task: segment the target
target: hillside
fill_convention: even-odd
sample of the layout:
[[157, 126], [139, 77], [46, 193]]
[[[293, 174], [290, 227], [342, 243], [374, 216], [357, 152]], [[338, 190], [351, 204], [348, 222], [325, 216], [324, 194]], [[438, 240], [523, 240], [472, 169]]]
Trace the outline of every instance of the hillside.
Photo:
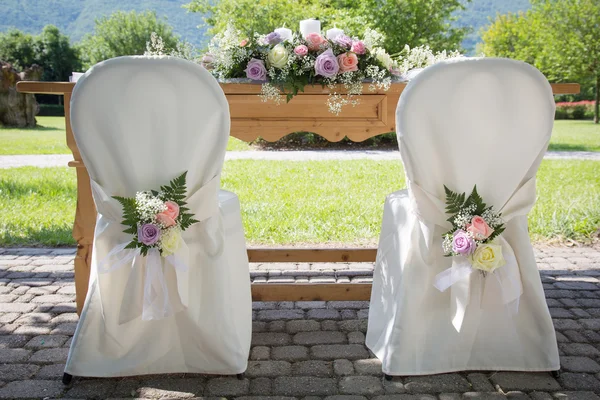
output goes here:
[[95, 18], [109, 15], [117, 10], [128, 11], [134, 11], [154, 10], [159, 17], [165, 17], [176, 33], [198, 47], [207, 42], [204, 33], [206, 29], [197, 27], [203, 24], [202, 16], [194, 13], [189, 13], [180, 6], [190, 2], [185, 0], [2, 0], [0, 6], [0, 31], [5, 31], [14, 27], [33, 34], [39, 33], [46, 24], [54, 24], [63, 32], [70, 36], [73, 41], [78, 41], [87, 33], [93, 32]]
[[[188, 13], [181, 6], [190, 0], [1, 0], [0, 31], [5, 31], [13, 27], [32, 33], [39, 33], [45, 24], [54, 24], [71, 37], [72, 41], [78, 41], [86, 34], [93, 30], [95, 18], [108, 15], [117, 10], [127, 11], [134, 10], [138, 11], [151, 10], [155, 11], [159, 17], [166, 17], [168, 22], [174, 27], [175, 32], [196, 46], [201, 46], [207, 42], [201, 14]], [[467, 9], [457, 13], [456, 25], [471, 27], [473, 32], [463, 41], [463, 47], [472, 51], [479, 40], [480, 29], [489, 23], [489, 19], [495, 17], [498, 13], [515, 12], [522, 10], [526, 10], [530, 7], [529, 0], [474, 0], [467, 4]]]
[[470, 54], [474, 54], [476, 45], [480, 40], [480, 30], [490, 24], [490, 19], [494, 20], [497, 14], [504, 14], [510, 12], [515, 12], [528, 10], [531, 6], [529, 0], [472, 0], [471, 3], [467, 4], [466, 9], [456, 13], [458, 19], [455, 23], [456, 26], [472, 28], [472, 32], [466, 37], [462, 44], [464, 48], [468, 50]]

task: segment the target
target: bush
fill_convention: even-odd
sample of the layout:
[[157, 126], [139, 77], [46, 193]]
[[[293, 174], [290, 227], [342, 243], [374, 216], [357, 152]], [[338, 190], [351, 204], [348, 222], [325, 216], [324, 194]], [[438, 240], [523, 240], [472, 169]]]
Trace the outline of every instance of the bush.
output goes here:
[[53, 104], [39, 104], [39, 111], [38, 116], [64, 116], [65, 114], [63, 105]]
[[560, 102], [556, 103], [556, 110], [555, 119], [573, 119], [577, 120], [586, 119], [593, 119], [594, 111], [593, 112], [594, 105], [594, 101], [578, 101], [576, 102]]
[[346, 138], [338, 142], [330, 142], [318, 134], [307, 132], [296, 132], [285, 136], [275, 142], [268, 142], [260, 138], [253, 142], [262, 148], [269, 149], [277, 148], [282, 149], [313, 149], [317, 148], [344, 149], [387, 148], [397, 148], [396, 132], [391, 132], [372, 137], [362, 142], [354, 142]]

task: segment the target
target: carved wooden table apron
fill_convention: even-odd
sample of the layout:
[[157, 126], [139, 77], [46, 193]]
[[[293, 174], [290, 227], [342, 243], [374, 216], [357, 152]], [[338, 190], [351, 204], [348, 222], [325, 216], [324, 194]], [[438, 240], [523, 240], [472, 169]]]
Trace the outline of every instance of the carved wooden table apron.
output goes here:
[[[370, 92], [366, 83], [358, 107], [346, 106], [338, 117], [330, 113], [325, 103], [330, 90], [319, 87], [309, 87], [287, 104], [277, 105], [272, 102], [264, 103], [259, 99], [260, 85], [237, 83], [223, 83], [222, 87], [229, 101], [231, 116], [231, 136], [248, 142], [260, 137], [268, 141], [274, 141], [292, 132], [301, 131], [314, 132], [333, 142], [340, 141], [346, 136], [358, 142], [383, 133], [394, 131], [396, 105], [406, 84], [394, 82], [389, 91]], [[91, 254], [96, 217], [96, 211], [91, 192], [89, 177], [73, 137], [70, 121], [70, 100], [74, 83], [52, 82], [18, 82], [17, 87], [19, 92], [27, 93], [64, 95], [67, 146], [71, 149], [74, 159], [68, 165], [77, 169], [77, 207], [72, 237], [77, 241], [77, 253], [75, 259], [75, 275], [77, 310], [81, 311], [87, 292], [90, 272]], [[253, 301], [370, 300], [371, 284], [252, 284]], [[333, 249], [301, 248], [249, 248], [247, 253], [251, 262], [374, 262], [377, 248], [339, 248]], [[570, 94], [579, 93], [579, 84], [552, 84], [554, 94]]]

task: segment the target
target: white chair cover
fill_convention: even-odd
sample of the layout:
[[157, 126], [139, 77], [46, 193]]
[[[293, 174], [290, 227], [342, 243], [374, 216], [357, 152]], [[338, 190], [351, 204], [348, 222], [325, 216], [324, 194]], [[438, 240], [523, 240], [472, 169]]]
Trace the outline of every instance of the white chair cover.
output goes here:
[[[218, 374], [240, 374], [246, 369], [251, 337], [251, 302], [249, 269], [238, 198], [235, 194], [218, 189], [230, 127], [229, 105], [216, 80], [203, 68], [191, 62], [171, 57], [120, 57], [97, 64], [79, 80], [72, 95], [71, 120], [76, 141], [92, 181], [93, 194], [98, 212], [93, 248], [89, 290], [64, 371], [72, 375], [104, 377], [183, 372]], [[201, 222], [193, 225], [182, 234], [189, 251], [186, 272], [164, 261], [158, 273], [166, 284], [168, 297], [161, 306], [169, 305], [171, 313], [146, 308], [144, 287], [150, 278], [147, 259], [139, 257], [125, 265], [109, 264], [106, 272], [99, 271], [99, 265], [117, 245], [131, 240], [131, 236], [122, 232], [121, 208], [111, 195], [133, 197], [137, 191], [155, 189], [166, 184], [187, 170], [188, 206]], [[142, 318], [148, 311], [150, 319]]]
[[[386, 199], [371, 300], [366, 344], [382, 362], [383, 372], [392, 375], [420, 375], [465, 370], [502, 370], [539, 371], [560, 369], [555, 333], [546, 302], [528, 233], [527, 214], [535, 202], [535, 175], [545, 153], [551, 134], [555, 106], [551, 88], [544, 76], [530, 65], [512, 59], [454, 59], [429, 67], [412, 80], [403, 93], [397, 109], [397, 131], [400, 150], [409, 189], [393, 193]], [[501, 235], [506, 253], [515, 252], [514, 268], [506, 266], [483, 278], [480, 273], [472, 273], [442, 293], [434, 286], [435, 276], [451, 267], [453, 258], [443, 256], [442, 235], [452, 227], [446, 222], [444, 184], [456, 192], [471, 192], [474, 184], [487, 204], [502, 212], [507, 230]], [[503, 301], [502, 287], [510, 293], [509, 301]]]

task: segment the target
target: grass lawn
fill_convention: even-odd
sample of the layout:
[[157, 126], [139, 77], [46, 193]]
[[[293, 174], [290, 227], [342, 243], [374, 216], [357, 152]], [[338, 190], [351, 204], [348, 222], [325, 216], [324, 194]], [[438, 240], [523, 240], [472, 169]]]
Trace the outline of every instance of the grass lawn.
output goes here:
[[[234, 191], [240, 197], [247, 240], [252, 244], [272, 245], [335, 242], [347, 245], [376, 244], [381, 223], [383, 204], [386, 195], [405, 186], [401, 164], [396, 161], [326, 161], [292, 162], [237, 160], [226, 162], [223, 175], [223, 188]], [[0, 245], [46, 245], [75, 244], [70, 235], [74, 215], [76, 189], [75, 170], [66, 168], [42, 168], [26, 167], [0, 170]], [[538, 175], [538, 202], [530, 214], [530, 230], [534, 240], [543, 241], [558, 238], [589, 240], [600, 225], [600, 161], [544, 160]]]
[[[64, 117], [37, 117], [40, 127], [34, 129], [24, 130], [0, 128], [0, 155], [41, 154], [71, 154], [65, 143]], [[560, 151], [591, 151], [600, 152], [600, 126], [588, 121], [558, 120], [555, 124], [549, 150]], [[238, 151], [251, 150], [252, 146], [242, 141], [232, 137], [229, 141], [227, 151]]]
[[[33, 129], [22, 129], [0, 128], [0, 155], [50, 154], [72, 154], [66, 144], [64, 117], [37, 117], [38, 124], [39, 126]], [[238, 151], [249, 150], [250, 146], [246, 143], [235, 138], [230, 138], [227, 148], [230, 151]]]

